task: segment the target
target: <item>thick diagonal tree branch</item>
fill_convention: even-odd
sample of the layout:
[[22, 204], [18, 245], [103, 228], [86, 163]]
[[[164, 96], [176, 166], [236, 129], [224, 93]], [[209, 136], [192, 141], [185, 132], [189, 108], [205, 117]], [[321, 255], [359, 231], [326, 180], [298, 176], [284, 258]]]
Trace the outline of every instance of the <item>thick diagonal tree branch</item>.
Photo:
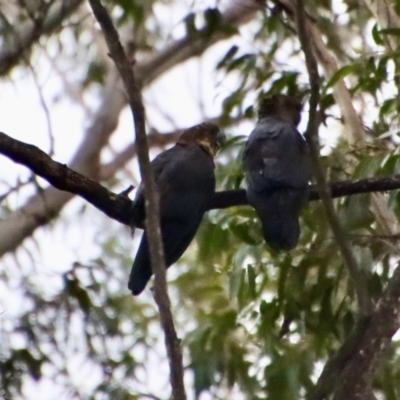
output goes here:
[[327, 399], [331, 392], [335, 390], [334, 400], [367, 400], [374, 398], [372, 392], [372, 383], [377, 369], [382, 358], [390, 345], [391, 339], [400, 327], [400, 267], [397, 267], [387, 287], [373, 311], [370, 315], [362, 318], [357, 322], [352, 331], [338, 351], [327, 363], [318, 381], [315, 389], [308, 399], [317, 400]]
[[[124, 195], [119, 195], [111, 192], [99, 183], [69, 168], [64, 164], [54, 161], [44, 152], [35, 146], [14, 139], [0, 132], [0, 153], [17, 163], [25, 166], [44, 179], [57, 189], [80, 196], [109, 217], [119, 222], [129, 226], [131, 221], [129, 214], [131, 200]], [[336, 198], [358, 194], [391, 191], [400, 189], [400, 174], [375, 177], [353, 181], [331, 182], [329, 186], [332, 198]], [[216, 192], [207, 209], [223, 209], [231, 207], [248, 205], [245, 189]], [[319, 200], [320, 196], [315, 187], [311, 187], [309, 201]]]
[[145, 111], [142, 101], [140, 90], [133, 71], [132, 64], [128, 58], [122, 46], [117, 32], [108, 13], [99, 0], [89, 0], [94, 14], [101, 27], [113, 60], [121, 76], [128, 98], [134, 122], [135, 132], [135, 141], [138, 155], [140, 172], [144, 187], [146, 218], [145, 223], [152, 269], [155, 275], [155, 282], [154, 286], [155, 298], [160, 314], [162, 328], [164, 332], [170, 370], [170, 380], [172, 391], [172, 397], [176, 400], [185, 400], [186, 396], [183, 381], [183, 368], [180, 341], [177, 336], [173, 320], [166, 282], [166, 267], [162, 242], [160, 224], [160, 212], [158, 192], [149, 158], [145, 124]]
[[[75, 154], [68, 164], [71, 168], [93, 179], [99, 179], [99, 159], [100, 153], [112, 134], [117, 125], [120, 112], [126, 105], [126, 98], [119, 78], [115, 71], [110, 71], [107, 76], [104, 89], [100, 96], [103, 100], [93, 118], [92, 122], [84, 134], [84, 137]], [[21, 207], [0, 221], [0, 256], [16, 248], [40, 226], [49, 222], [52, 218], [56, 217], [68, 201], [72, 199], [73, 195], [50, 187], [39, 194], [33, 196]], [[142, 60], [138, 60], [135, 65], [136, 78], [144, 87], [176, 65], [194, 56], [200, 55], [214, 43], [235, 34], [232, 28], [221, 33], [217, 30], [210, 32], [206, 35], [204, 31], [197, 31], [186, 37], [169, 43], [161, 50], [155, 51]], [[264, 1], [249, 0], [244, 2], [232, 2], [222, 14], [220, 23], [238, 26], [249, 21], [263, 7]]]
[[400, 327], [400, 267], [397, 267], [385, 291], [374, 310], [365, 328], [365, 330], [361, 331], [352, 353], [352, 357], [347, 360], [337, 380], [337, 384], [335, 392], [334, 400], [340, 400], [344, 399], [355, 400], [362, 400], [372, 398], [372, 383], [377, 369], [382, 358], [389, 347], [392, 337]]

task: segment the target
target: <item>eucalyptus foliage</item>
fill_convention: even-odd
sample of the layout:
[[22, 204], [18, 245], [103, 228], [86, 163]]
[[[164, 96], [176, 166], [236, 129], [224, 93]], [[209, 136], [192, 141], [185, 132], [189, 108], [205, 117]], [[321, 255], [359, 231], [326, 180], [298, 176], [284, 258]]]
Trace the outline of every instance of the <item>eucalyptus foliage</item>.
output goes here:
[[[190, 397], [294, 400], [308, 398], [326, 362], [339, 348], [353, 327], [358, 313], [354, 288], [331, 231], [320, 202], [309, 202], [301, 215], [301, 236], [297, 248], [287, 253], [273, 253], [263, 241], [257, 215], [248, 205], [208, 212], [194, 241], [180, 261], [168, 271], [172, 307], [184, 350], [187, 390]], [[47, 381], [59, 398], [100, 399], [139, 399], [151, 394], [163, 399], [168, 399], [169, 390], [153, 381], [158, 379], [167, 386], [167, 369], [162, 367], [166, 357], [158, 317], [150, 291], [138, 298], [133, 298], [126, 286], [133, 253], [129, 232], [92, 209], [83, 209], [73, 214], [74, 229], [96, 218], [94, 254], [78, 260], [58, 276], [53, 289], [32, 283], [31, 278], [45, 243], [34, 235], [37, 247], [30, 245], [31, 258], [21, 246], [15, 253], [19, 270], [7, 272], [8, 261], [0, 270], [0, 284], [22, 304], [19, 311], [11, 314], [0, 306], [0, 394], [7, 398], [35, 398], [29, 391], [39, 382]], [[338, 61], [339, 68], [333, 75], [321, 81], [321, 159], [329, 181], [348, 180], [400, 173], [399, 138], [399, 28], [383, 27], [363, 1], [340, 1], [313, 0], [306, 2], [307, 10], [320, 31], [329, 50]], [[241, 153], [245, 139], [255, 122], [255, 108], [260, 97], [280, 92], [308, 96], [308, 79], [294, 26], [277, 2], [269, 2], [244, 28], [221, 24], [221, 14], [230, 2], [204, 4], [169, 0], [151, 1], [108, 0], [104, 2], [115, 19], [116, 28], [134, 33], [136, 58], [144, 57], [178, 35], [156, 10], [186, 15], [175, 24], [183, 35], [190, 36], [202, 29], [205, 41], [212, 32], [220, 30], [234, 36], [223, 42], [224, 52], [205, 53], [202, 57], [213, 63], [213, 74], [202, 79], [234, 82], [233, 88], [208, 117], [216, 117], [229, 136], [229, 141], [216, 161], [217, 190], [244, 188]], [[65, 16], [60, 29], [47, 36], [44, 32], [40, 43], [19, 59], [13, 70], [27, 73], [26, 59], [40, 72], [38, 56], [58, 45], [57, 56], [61, 59], [68, 78], [76, 72], [80, 97], [100, 93], [111, 60], [97, 56], [103, 51], [101, 37], [95, 37], [88, 24], [88, 7]], [[370, 297], [377, 302], [399, 261], [398, 236], [389, 234], [371, 211], [371, 194], [363, 194], [333, 201], [360, 267], [367, 273]], [[399, 341], [394, 338], [372, 385], [379, 398], [393, 400], [400, 398], [400, 372]], [[366, 129], [365, 143], [351, 144], [333, 95], [333, 87], [343, 78]], [[27, 1], [10, 5], [0, 13], [1, 44], [9, 44], [17, 22], [32, 18]], [[395, 219], [389, 222], [397, 228], [400, 209], [399, 192], [393, 191], [383, 196]], [[129, 176], [121, 170], [108, 184], [109, 189], [117, 191], [131, 184]], [[0, 211], [5, 216], [12, 212], [13, 202], [5, 200]], [[386, 1], [400, 21], [400, 12], [397, 2]], [[185, 99], [173, 99], [177, 114]], [[53, 223], [66, 230], [65, 216]], [[246, 34], [246, 46], [237, 37]], [[78, 379], [81, 370], [88, 378]], [[151, 89], [158, 91], [156, 80]], [[34, 1], [37, 7], [46, 2]]]

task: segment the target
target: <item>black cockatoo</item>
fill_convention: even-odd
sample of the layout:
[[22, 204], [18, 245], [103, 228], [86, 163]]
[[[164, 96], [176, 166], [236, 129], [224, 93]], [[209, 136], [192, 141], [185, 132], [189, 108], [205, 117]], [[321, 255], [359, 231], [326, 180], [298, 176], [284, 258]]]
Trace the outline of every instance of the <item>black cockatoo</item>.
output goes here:
[[258, 121], [256, 126], [249, 136], [243, 155], [243, 164], [247, 186], [247, 197], [249, 202], [255, 209], [261, 221], [263, 236], [266, 242], [273, 250], [290, 250], [296, 246], [300, 232], [299, 222], [298, 218], [301, 208], [308, 199], [308, 184], [310, 177], [310, 167], [307, 143], [296, 128], [300, 121], [301, 103], [295, 99], [286, 95], [280, 94], [263, 99], [258, 112]]
[[[210, 198], [215, 193], [215, 181], [213, 157], [225, 141], [225, 135], [215, 123], [205, 122], [183, 131], [174, 147], [159, 154], [152, 162], [153, 170], [160, 198], [160, 216], [161, 232], [164, 249], [166, 266], [168, 267], [179, 259], [191, 242], [200, 224]], [[128, 287], [134, 295], [140, 294], [146, 286], [152, 274], [147, 237], [144, 231], [130, 274]], [[144, 202], [144, 190], [140, 184], [132, 209], [132, 227], [144, 228], [145, 211]]]

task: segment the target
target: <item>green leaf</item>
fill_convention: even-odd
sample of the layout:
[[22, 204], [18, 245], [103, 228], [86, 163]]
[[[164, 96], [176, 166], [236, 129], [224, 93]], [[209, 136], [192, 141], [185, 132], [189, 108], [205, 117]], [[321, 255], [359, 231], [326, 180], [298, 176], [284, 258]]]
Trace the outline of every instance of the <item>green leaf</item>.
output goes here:
[[232, 60], [235, 55], [239, 49], [240, 48], [236, 45], [232, 45], [221, 60], [218, 63], [216, 67], [217, 69], [221, 69], [222, 67], [227, 65], [230, 60]]
[[400, 29], [398, 28], [387, 28], [379, 31], [379, 33], [387, 35], [390, 35], [400, 37]]
[[357, 73], [359, 71], [360, 67], [357, 63], [353, 63], [355, 64], [348, 65], [341, 68], [336, 71], [329, 80], [325, 86], [325, 90], [328, 88], [332, 87], [340, 80], [349, 75], [353, 73]]
[[383, 32], [378, 30], [378, 26], [379, 25], [375, 24], [374, 25], [372, 28], [372, 36], [374, 40], [377, 45], [384, 45], [384, 42], [381, 37], [380, 34], [381, 32]]

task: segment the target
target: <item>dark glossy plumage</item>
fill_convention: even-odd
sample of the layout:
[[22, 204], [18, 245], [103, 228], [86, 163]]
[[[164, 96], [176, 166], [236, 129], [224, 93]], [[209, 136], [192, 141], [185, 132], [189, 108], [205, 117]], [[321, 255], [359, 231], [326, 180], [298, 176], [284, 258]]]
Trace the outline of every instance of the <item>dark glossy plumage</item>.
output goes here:
[[296, 128], [300, 120], [301, 104], [291, 97], [283, 95], [276, 95], [263, 101], [259, 111], [259, 119], [255, 128], [251, 133], [246, 144], [243, 156], [243, 163], [247, 185], [247, 195], [249, 203], [254, 207], [261, 221], [264, 239], [274, 250], [289, 250], [296, 246], [300, 232], [298, 217], [301, 209], [308, 197], [308, 182], [310, 178], [310, 170], [307, 144]]
[[[168, 267], [179, 259], [191, 242], [199, 226], [206, 209], [208, 201], [215, 191], [215, 182], [213, 157], [224, 140], [225, 136], [219, 130], [217, 125], [210, 123], [204, 123], [195, 126], [183, 132], [175, 146], [157, 156], [152, 162], [153, 169], [160, 196], [160, 218], [166, 265]], [[144, 289], [152, 274], [146, 234], [144, 233], [130, 274], [128, 286], [134, 295], [140, 294]], [[132, 226], [143, 228], [145, 215], [144, 206], [143, 188], [139, 187], [132, 209]]]

